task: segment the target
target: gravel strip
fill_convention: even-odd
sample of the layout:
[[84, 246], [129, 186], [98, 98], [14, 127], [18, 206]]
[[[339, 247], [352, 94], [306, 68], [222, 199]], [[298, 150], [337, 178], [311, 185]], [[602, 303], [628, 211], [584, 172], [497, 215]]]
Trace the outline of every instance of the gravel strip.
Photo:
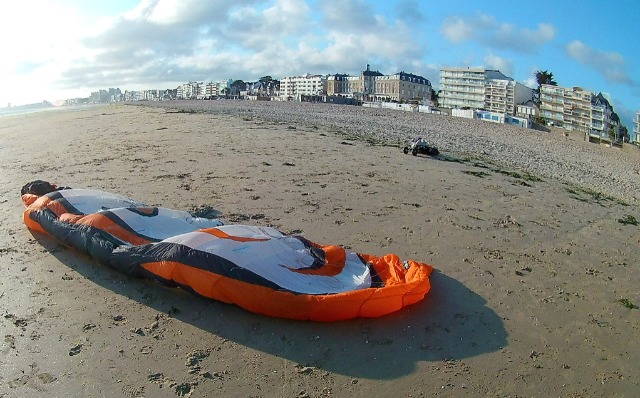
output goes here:
[[375, 144], [402, 146], [407, 140], [420, 136], [439, 148], [441, 153], [455, 157], [473, 158], [512, 169], [526, 172], [540, 177], [559, 180], [611, 196], [632, 204], [638, 204], [640, 185], [640, 149], [626, 144], [624, 150], [567, 138], [557, 131], [550, 133], [475, 120], [420, 113], [343, 105], [282, 102], [220, 100], [210, 101], [141, 102], [136, 104], [188, 112], [198, 112], [256, 118], [270, 122], [290, 124], [294, 126], [317, 126]]

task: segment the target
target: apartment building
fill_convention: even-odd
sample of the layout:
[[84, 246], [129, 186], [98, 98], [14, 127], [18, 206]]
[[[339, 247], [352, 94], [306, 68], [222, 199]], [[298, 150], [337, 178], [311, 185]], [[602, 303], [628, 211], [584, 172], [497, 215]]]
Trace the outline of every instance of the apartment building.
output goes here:
[[366, 101], [418, 101], [431, 98], [431, 83], [424, 77], [402, 71], [391, 75], [385, 75], [378, 71], [372, 71], [369, 64], [359, 76], [351, 76], [344, 74], [328, 75], [327, 80], [326, 91], [328, 96], [338, 95], [351, 97]]
[[293, 99], [298, 99], [302, 95], [320, 95], [324, 94], [326, 78], [322, 75], [318, 75], [304, 74], [306, 75], [299, 76], [283, 77], [280, 82], [280, 92], [282, 97]]
[[439, 102], [442, 107], [452, 109], [468, 108], [473, 109], [482, 109], [493, 112], [515, 115], [517, 105], [531, 100], [533, 96], [533, 89], [525, 86], [506, 76], [499, 71], [482, 68], [468, 68], [451, 67], [441, 69], [440, 78], [440, 89]]
[[326, 88], [325, 90], [328, 96], [345, 95], [351, 93], [349, 85], [351, 81], [347, 80], [348, 74], [336, 74], [334, 75], [328, 75], [326, 79]]
[[349, 97], [367, 101], [372, 99], [376, 90], [376, 79], [385, 75], [378, 71], [372, 71], [368, 63], [366, 69], [357, 76], [351, 76], [347, 74], [337, 74], [327, 76], [326, 86], [326, 90], [327, 95], [332, 96], [336, 95]]
[[217, 83], [211, 82], [206, 82], [208, 83], [204, 83], [200, 92], [199, 99], [201, 95], [203, 99], [210, 99], [215, 97], [218, 96], [218, 88]]
[[178, 86], [177, 91], [177, 99], [195, 99], [203, 88], [199, 88], [204, 84], [193, 81], [192, 82], [186, 83]]
[[430, 81], [423, 77], [402, 71], [392, 75], [380, 76], [376, 78], [374, 100], [381, 101], [387, 101], [391, 100], [400, 101], [420, 101], [426, 99], [431, 99], [431, 95], [432, 87]]
[[540, 89], [540, 115], [548, 124], [560, 127], [572, 131], [579, 131], [590, 135], [608, 139], [611, 126], [617, 127], [614, 116], [613, 108], [607, 99], [600, 92], [597, 96], [592, 92], [576, 86], [572, 88], [549, 85], [542, 85]]
[[591, 129], [590, 134], [602, 137], [608, 137], [610, 129], [612, 125], [612, 120], [613, 108], [607, 99], [600, 93], [592, 97], [591, 104]]

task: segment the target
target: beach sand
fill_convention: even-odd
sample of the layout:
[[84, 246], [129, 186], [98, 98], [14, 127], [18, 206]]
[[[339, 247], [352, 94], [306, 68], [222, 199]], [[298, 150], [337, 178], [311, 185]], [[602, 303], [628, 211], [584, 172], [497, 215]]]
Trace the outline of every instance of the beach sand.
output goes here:
[[[403, 154], [399, 147], [376, 145], [315, 125], [292, 125], [248, 117], [172, 111], [168, 109], [113, 105], [74, 111], [55, 111], [0, 118], [0, 325], [3, 342], [0, 351], [0, 397], [206, 397], [383, 397], [480, 396], [636, 397], [640, 391], [639, 226], [620, 222], [640, 217], [638, 207], [556, 179], [537, 178], [485, 161], [450, 156], [448, 161]], [[356, 252], [378, 255], [392, 253], [434, 265], [432, 289], [424, 301], [386, 317], [331, 323], [302, 322], [270, 318], [153, 283], [119, 274], [42, 235], [30, 232], [23, 224], [19, 187], [36, 178], [67, 186], [92, 188], [123, 194], [152, 205], [188, 210], [212, 206], [226, 222], [273, 226], [323, 244], [340, 244]], [[637, 307], [625, 308], [623, 298]]]

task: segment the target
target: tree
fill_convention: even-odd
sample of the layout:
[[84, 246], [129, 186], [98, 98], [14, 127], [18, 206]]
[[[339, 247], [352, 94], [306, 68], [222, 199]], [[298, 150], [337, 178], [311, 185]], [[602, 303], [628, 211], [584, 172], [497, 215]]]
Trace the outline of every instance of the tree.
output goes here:
[[240, 91], [245, 90], [246, 88], [246, 83], [242, 80], [236, 80], [230, 84], [230, 94], [233, 95], [239, 95]]
[[535, 72], [536, 83], [537, 81], [538, 85], [538, 89], [539, 88], [544, 84], [550, 85], [557, 86], [557, 82], [555, 81], [553, 77], [553, 73], [547, 70], [541, 71], [539, 70]]
[[261, 90], [269, 94], [273, 91], [273, 84], [274, 80], [271, 76], [267, 75], [260, 78], [259, 81], [261, 84]]
[[608, 133], [609, 133], [609, 137], [611, 141], [611, 143], [613, 143], [615, 142], [617, 137], [616, 132], [616, 128], [613, 126], [611, 126]]
[[431, 99], [434, 105], [434, 106], [438, 107], [439, 105], [439, 96], [441, 91], [440, 89], [437, 93], [432, 87], [431, 92]]
[[241, 89], [245, 88], [246, 84], [243, 80], [234, 80], [236, 81], [232, 82], [230, 86], [233, 88]]
[[630, 138], [630, 136], [628, 132], [628, 128], [624, 125], [623, 124], [620, 128], [620, 137], [621, 137], [623, 142], [629, 142]]
[[260, 78], [259, 80], [262, 84], [266, 85], [273, 80], [271, 76], [267, 75]]
[[541, 101], [540, 96], [540, 89], [543, 84], [557, 86], [557, 82], [554, 80], [553, 73], [546, 70], [543, 71], [539, 70], [535, 72], [536, 81], [538, 85], [537, 89], [534, 89], [534, 100], [533, 98], [535, 104], [540, 105]]

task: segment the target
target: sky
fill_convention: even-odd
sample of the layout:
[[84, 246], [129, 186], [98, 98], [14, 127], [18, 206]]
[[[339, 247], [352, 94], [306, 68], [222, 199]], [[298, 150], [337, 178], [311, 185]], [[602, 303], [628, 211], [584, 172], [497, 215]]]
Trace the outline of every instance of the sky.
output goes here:
[[449, 66], [497, 68], [506, 75], [531, 87], [536, 87], [534, 75], [537, 70], [550, 70], [559, 85], [567, 87], [579, 86], [608, 97], [625, 125], [631, 130], [634, 113], [640, 109], [640, 1], [540, 0], [536, 2], [449, 0], [149, 0], [2, 0], [0, 83], [0, 107], [89, 96], [91, 91], [113, 87], [128, 90], [175, 88], [188, 81], [215, 81], [227, 79], [253, 81], [268, 75], [276, 79], [291, 75], [345, 73], [357, 76], [369, 63], [372, 69], [387, 74], [403, 71], [427, 77], [438, 90], [440, 68]]

